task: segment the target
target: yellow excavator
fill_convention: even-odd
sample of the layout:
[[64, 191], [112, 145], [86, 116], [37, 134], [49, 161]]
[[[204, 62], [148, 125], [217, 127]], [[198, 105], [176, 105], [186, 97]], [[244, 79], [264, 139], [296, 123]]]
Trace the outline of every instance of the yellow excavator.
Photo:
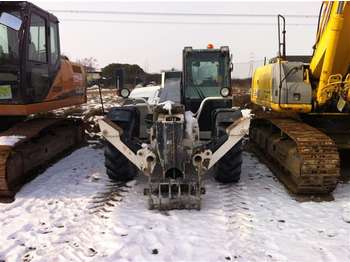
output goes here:
[[0, 1], [0, 8], [0, 197], [11, 198], [19, 187], [32, 175], [34, 170], [54, 159], [60, 154], [80, 143], [83, 137], [82, 122], [78, 119], [71, 119], [59, 117], [43, 117], [42, 113], [69, 106], [78, 105], [86, 102], [86, 79], [84, 68], [77, 64], [70, 62], [67, 58], [60, 55], [58, 20], [55, 16], [28, 2], [21, 1], [17, 2]]
[[279, 54], [277, 58], [271, 59], [269, 63], [257, 69], [252, 77], [251, 101], [265, 109], [263, 113], [257, 113], [256, 118], [251, 122], [250, 135], [252, 141], [264, 155], [281, 181], [294, 193], [308, 194], [319, 193], [330, 193], [336, 188], [340, 175], [340, 151], [350, 149], [350, 2], [324, 2], [320, 9], [316, 41], [312, 57], [286, 55], [286, 39], [285, 20], [283, 16], [278, 15], [278, 28]]

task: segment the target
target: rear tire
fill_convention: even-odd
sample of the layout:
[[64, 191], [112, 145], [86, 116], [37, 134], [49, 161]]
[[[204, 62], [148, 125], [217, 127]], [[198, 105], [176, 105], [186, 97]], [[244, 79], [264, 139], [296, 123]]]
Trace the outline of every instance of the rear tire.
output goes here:
[[115, 181], [118, 181], [127, 182], [134, 179], [137, 173], [137, 169], [123, 154], [110, 143], [106, 141], [105, 145], [105, 149], [104, 153], [105, 157], [105, 162], [106, 172], [109, 178]]
[[240, 180], [242, 160], [242, 142], [240, 141], [223, 156], [216, 164], [214, 168], [214, 176], [216, 180], [217, 181], [223, 183], [236, 183]]

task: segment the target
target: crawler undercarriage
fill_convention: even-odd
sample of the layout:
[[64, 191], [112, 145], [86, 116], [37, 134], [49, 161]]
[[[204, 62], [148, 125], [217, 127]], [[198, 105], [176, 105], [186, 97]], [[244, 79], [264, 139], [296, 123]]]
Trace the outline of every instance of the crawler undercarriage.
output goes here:
[[337, 145], [328, 135], [316, 128], [308, 124], [292, 118], [270, 117], [252, 119], [250, 130], [250, 136], [252, 141], [274, 165], [279, 171], [276, 176], [285, 184], [290, 191], [296, 194], [327, 194], [333, 191], [337, 185], [340, 174], [340, 160]]
[[1, 142], [0, 149], [0, 197], [5, 198], [12, 199], [18, 189], [33, 175], [33, 171], [40, 166], [44, 166], [64, 152], [80, 144], [83, 138], [83, 131], [82, 122], [78, 119], [44, 118], [38, 118], [21, 122], [0, 133], [0, 138]]

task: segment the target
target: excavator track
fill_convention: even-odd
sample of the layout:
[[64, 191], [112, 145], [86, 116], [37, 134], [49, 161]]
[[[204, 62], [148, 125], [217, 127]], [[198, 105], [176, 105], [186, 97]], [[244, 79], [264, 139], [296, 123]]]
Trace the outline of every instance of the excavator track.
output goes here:
[[332, 139], [322, 132], [315, 128], [309, 125], [294, 119], [286, 118], [258, 118], [251, 121], [250, 136], [253, 142], [259, 149], [273, 166], [273, 170], [278, 179], [294, 194], [329, 194], [334, 190], [338, 182], [340, 175], [340, 159], [336, 144]]
[[27, 181], [35, 175], [34, 171], [38, 168], [46, 165], [63, 153], [81, 143], [83, 139], [83, 128], [82, 121], [78, 119], [48, 118], [37, 118], [18, 123], [9, 129], [0, 133], [0, 196], [2, 200], [7, 201], [13, 200], [16, 191]]

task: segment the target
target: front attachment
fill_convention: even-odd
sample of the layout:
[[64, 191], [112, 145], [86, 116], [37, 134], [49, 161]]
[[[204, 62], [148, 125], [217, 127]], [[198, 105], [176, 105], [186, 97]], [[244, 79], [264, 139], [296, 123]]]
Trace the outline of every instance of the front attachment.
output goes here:
[[153, 180], [151, 179], [149, 183], [149, 188], [146, 189], [145, 192], [149, 197], [149, 209], [169, 210], [174, 209], [201, 209], [201, 196], [205, 191], [201, 184], [200, 180], [196, 179], [175, 179]]
[[201, 197], [201, 193], [205, 191], [202, 187], [201, 172], [194, 172], [196, 171], [191, 163], [191, 147], [186, 143], [185, 130], [186, 121], [183, 106], [179, 104], [173, 104], [170, 109], [164, 110], [164, 107], [158, 107], [156, 110], [156, 119], [153, 130], [155, 138], [153, 141], [154, 148], [158, 157], [158, 164], [156, 169], [149, 177], [149, 186], [146, 191], [149, 197], [149, 208], [165, 210], [174, 209], [200, 209]]

